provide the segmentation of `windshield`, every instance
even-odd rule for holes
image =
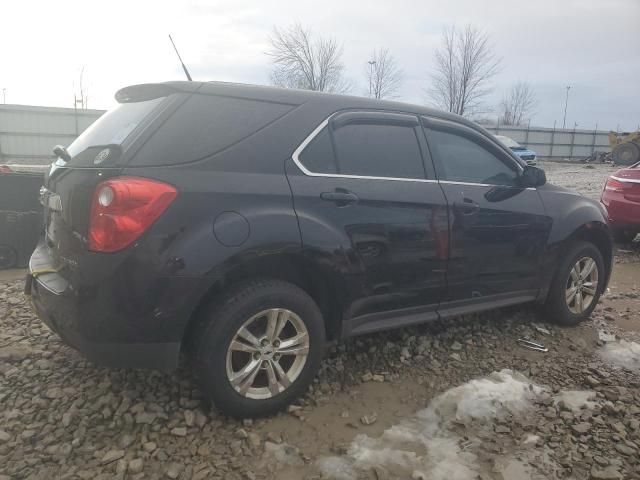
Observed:
[[[69,154],[72,158],[81,153],[93,146],[113,144],[121,145],[136,127],[165,97],[161,97],[155,99],[141,102],[127,103],[123,103],[105,113],[79,136],[67,149]]]
[[[512,139],[508,137],[500,135],[496,135],[495,137],[504,145],[509,148],[522,148],[521,145]]]

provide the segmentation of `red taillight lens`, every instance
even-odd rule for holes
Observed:
[[[118,177],[99,183],[95,189],[92,201],[89,225],[88,242],[89,250],[99,252],[114,252],[125,248],[137,239],[151,226],[173,201],[177,195],[177,190],[172,186],[158,181],[136,177]]]
[[[605,188],[604,186],[605,191],[618,192],[624,192],[625,190],[628,186],[628,184],[615,179],[610,177],[605,184]]]

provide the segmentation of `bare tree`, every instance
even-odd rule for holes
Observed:
[[[435,52],[436,70],[432,77],[432,84],[428,91],[431,100],[440,107],[448,111],[463,115],[471,110],[478,112],[482,98],[490,92],[489,82],[499,72],[501,60],[494,55],[487,34],[471,25],[467,25],[464,29],[459,30],[454,27],[444,30],[442,38],[442,46]]]
[[[501,111],[501,122],[505,125],[520,125],[527,120],[536,104],[536,99],[534,91],[529,83],[520,81],[513,85],[508,93],[504,96],[500,105]]]
[[[285,29],[274,28],[273,32],[269,39],[271,48],[266,54],[271,57],[272,65],[271,79],[275,85],[285,87],[339,93],[346,93],[350,87],[349,83],[344,76],[344,67],[341,60],[342,52],[342,46],[337,43],[335,39],[317,36],[310,30],[296,24]]]
[[[368,92],[369,97],[378,99],[393,98],[398,98],[397,94],[403,82],[403,71],[398,67],[395,59],[388,49],[384,48],[379,49],[374,50],[371,59],[367,63],[365,71],[369,89]]]

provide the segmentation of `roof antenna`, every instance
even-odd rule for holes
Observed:
[[[192,78],[179,53],[172,38],[170,34],[169,33],[169,38],[178,57],[180,61],[185,74],[188,80],[188,81],[192,81]]]

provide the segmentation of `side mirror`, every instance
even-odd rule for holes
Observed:
[[[523,187],[528,188],[533,188],[541,186],[546,183],[546,176],[545,171],[537,167],[531,166],[526,166],[523,171],[520,177],[520,182]]]

